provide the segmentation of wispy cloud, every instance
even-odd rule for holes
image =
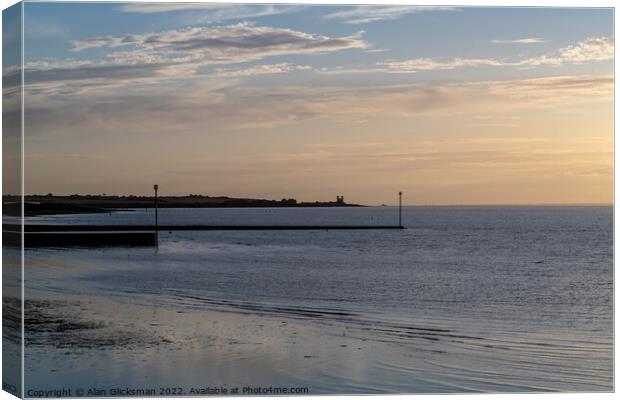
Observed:
[[[610,60],[614,58],[614,37],[600,37],[596,38],[589,38],[581,42],[559,49],[554,55],[534,57],[519,61],[514,65],[526,67],[535,67],[545,65],[556,66],[560,66],[564,64],[580,64]]]
[[[223,62],[234,62],[238,59],[246,60],[259,59],[270,55],[323,53],[352,48],[366,49],[367,45],[363,41],[360,33],[353,36],[336,38],[323,35],[305,33],[291,29],[252,25],[248,23],[238,23],[238,24],[213,27],[200,27],[119,37],[107,36],[73,41],[73,50],[78,52],[90,48],[114,48],[131,46],[132,52],[141,56],[147,55],[152,59],[164,59],[173,60],[180,56],[186,56],[190,52],[196,57]]]
[[[337,67],[333,68],[324,67],[313,70],[315,72],[324,75],[336,75],[359,74],[367,74],[382,73],[389,72],[384,68],[380,67],[374,68],[363,68],[365,67],[353,68]],[[407,71],[410,73],[415,73],[418,71]]]
[[[507,43],[510,44],[527,44],[544,43],[548,41],[535,37],[527,37],[529,38],[511,39],[510,40],[500,39],[492,40],[492,43],[499,44]]]
[[[68,62],[66,63],[32,64],[26,65],[24,74],[26,85],[34,85],[40,83],[47,83],[59,81],[93,80],[110,79],[134,79],[146,76],[150,76],[169,65],[165,63],[135,64],[122,64],[79,62]]]
[[[243,19],[260,17],[287,13],[301,10],[306,7],[304,5],[248,4],[204,3],[199,2],[191,3],[154,3],[143,2],[139,3],[130,3],[121,5],[118,10],[128,13],[140,13],[144,14],[195,11],[200,12],[196,16],[196,20],[217,22],[234,19]]]
[[[377,64],[387,67],[389,72],[400,73],[409,73],[423,71],[449,70],[467,67],[496,66],[507,66],[527,68],[542,66],[560,66],[566,64],[580,64],[610,60],[614,58],[614,37],[600,37],[598,38],[589,38],[579,43],[562,48],[553,54],[527,58],[519,60],[513,60],[486,58],[456,58],[448,60],[442,60],[427,58],[419,58],[407,60],[387,60]]]
[[[194,10],[207,10],[220,9],[224,7],[230,7],[235,6],[230,4],[228,5],[224,4],[195,2],[191,3],[173,2],[164,3],[166,2],[156,3],[140,2],[138,3],[129,3],[121,5],[118,9],[121,11],[131,13],[153,13],[168,12]]]
[[[402,61],[390,60],[378,63],[378,65],[387,66],[390,71],[398,73],[399,72],[403,73],[421,71],[445,70],[449,70],[464,67],[495,66],[505,65],[501,62],[493,59],[480,59],[476,58],[472,59],[462,58],[457,58],[446,61],[440,61],[428,58],[419,58],[415,59]]]
[[[98,89],[82,93],[57,93],[54,97],[29,93],[28,120],[32,135],[80,135],[84,132],[173,133],[178,132],[201,131],[205,125],[217,130],[270,128],[295,124],[316,119],[352,123],[376,117],[400,118],[418,116],[467,116],[491,112],[499,116],[526,110],[556,109],[612,101],[613,76],[568,76],[520,80],[479,82],[436,85],[401,85],[351,88],[334,86],[317,86],[249,87],[242,85],[226,88],[211,86],[223,80],[217,74],[242,75],[246,73],[280,73],[294,67],[289,65],[260,66],[248,72],[221,70],[214,75],[212,80],[204,80],[184,90],[171,91],[170,85],[164,84],[133,88]],[[497,121],[487,120],[480,123]]]
[[[363,24],[376,21],[397,19],[405,15],[409,14],[426,12],[447,11],[458,11],[458,9],[453,7],[431,6],[364,6],[348,7],[344,9],[324,15],[323,19],[338,20],[350,24]]]
[[[235,69],[230,69],[218,68],[208,74],[211,76],[224,78],[223,77],[229,78],[244,77],[271,74],[277,74],[288,73],[294,71],[310,70],[312,67],[305,65],[296,65],[289,63],[278,63],[280,64],[258,65],[245,68]]]
[[[25,65],[27,85],[41,85],[54,86],[60,82],[76,82],[80,85],[122,85],[126,83],[141,84],[146,80],[167,79],[183,80],[194,76],[205,67],[218,64],[236,64],[263,59],[272,56],[304,54],[322,54],[349,49],[366,49],[367,45],[362,38],[362,33],[344,37],[333,37],[296,31],[291,29],[257,26],[246,23],[210,27],[201,27],[133,35],[96,37],[72,41],[73,51],[78,53],[88,49],[110,50],[103,57],[96,60],[79,60],[71,59],[29,62]],[[268,67],[255,67],[248,69],[227,72],[231,76],[250,76],[261,72],[268,73]],[[5,76],[10,82],[11,75],[20,72],[6,70]]]
[[[497,122],[485,122],[481,123],[471,123],[465,124],[465,126],[470,127],[474,127],[479,128],[483,127],[502,128],[516,128],[520,126],[520,125],[515,123]]]

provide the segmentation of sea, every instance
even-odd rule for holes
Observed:
[[[26,388],[73,387],[81,383],[101,387],[156,387],[164,382],[181,387],[196,385],[291,385],[309,387],[310,394],[613,391],[613,207],[602,206],[408,206],[402,208],[403,229],[352,230],[327,229],[271,231],[160,231],[158,248],[111,247],[107,248],[38,248],[25,250],[25,296],[67,298],[87,304],[101,300],[128,310],[162,310],[182,316],[222,316],[221,325],[237,314],[247,326],[296,326],[295,332],[276,328],[251,344],[220,343],[219,352],[206,350],[206,342],[191,341],[202,329],[187,330],[182,324],[167,327],[175,338],[185,331],[189,345],[145,351],[140,345],[104,347],[60,346],[39,341],[26,351]],[[398,207],[182,209],[158,209],[160,225],[398,225]],[[26,224],[141,225],[154,224],[154,209],[136,209],[102,213],[28,217]]]

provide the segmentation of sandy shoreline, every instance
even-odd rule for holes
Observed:
[[[392,332],[378,338],[370,329],[358,329],[345,323],[322,323],[314,320],[240,312],[183,309],[138,305],[129,300],[109,299],[103,297],[32,292],[27,302],[26,390],[39,391],[59,390],[64,388],[85,390],[95,396],[109,395],[111,390],[154,390],[157,395],[169,388],[182,395],[217,394],[209,392],[215,388],[230,390],[236,388],[282,388],[307,390],[307,394],[344,393],[410,393],[555,391],[568,383],[557,381],[545,371],[522,369],[522,362],[514,363],[514,376],[493,370],[494,364],[506,368],[505,351],[510,351],[488,340],[479,345],[441,332],[437,337],[429,336],[402,337],[395,341],[390,339]],[[576,369],[574,385],[592,390],[604,390],[608,378],[582,375]]]
[[[33,390],[53,390],[58,380],[69,386],[105,389],[116,385],[134,387],[181,387],[185,392],[202,387],[307,387],[310,394],[337,390],[323,385],[318,389],[312,387],[313,376],[327,374],[335,360],[349,360],[357,365],[370,344],[366,339],[347,337],[347,327],[327,329],[291,319],[213,311],[185,311],[156,307],[152,308],[94,297],[85,300],[76,296],[45,294],[30,298],[26,303],[27,315],[27,341],[26,358],[34,362],[27,363],[27,386]]]

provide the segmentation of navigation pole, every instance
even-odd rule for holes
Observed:
[[[154,201],[155,205],[155,225],[156,241],[156,245],[158,248],[158,191],[159,185],[155,183],[154,187],[155,195]]]
[[[402,221],[402,191],[399,191],[399,227],[402,228],[403,228]]]

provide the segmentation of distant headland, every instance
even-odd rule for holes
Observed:
[[[154,197],[129,195],[125,196],[103,195],[80,195],[56,196],[50,194],[46,195],[30,195],[24,196],[24,211],[26,216],[85,213],[108,212],[120,209],[149,208],[154,207]],[[299,202],[293,198],[278,200],[243,198],[234,198],[226,196],[218,196],[196,195],[191,194],[186,196],[158,196],[158,208],[237,208],[280,207],[363,207],[362,205],[346,203],[343,196],[337,196],[335,201]],[[20,216],[20,196],[3,195],[3,212],[7,215]]]

